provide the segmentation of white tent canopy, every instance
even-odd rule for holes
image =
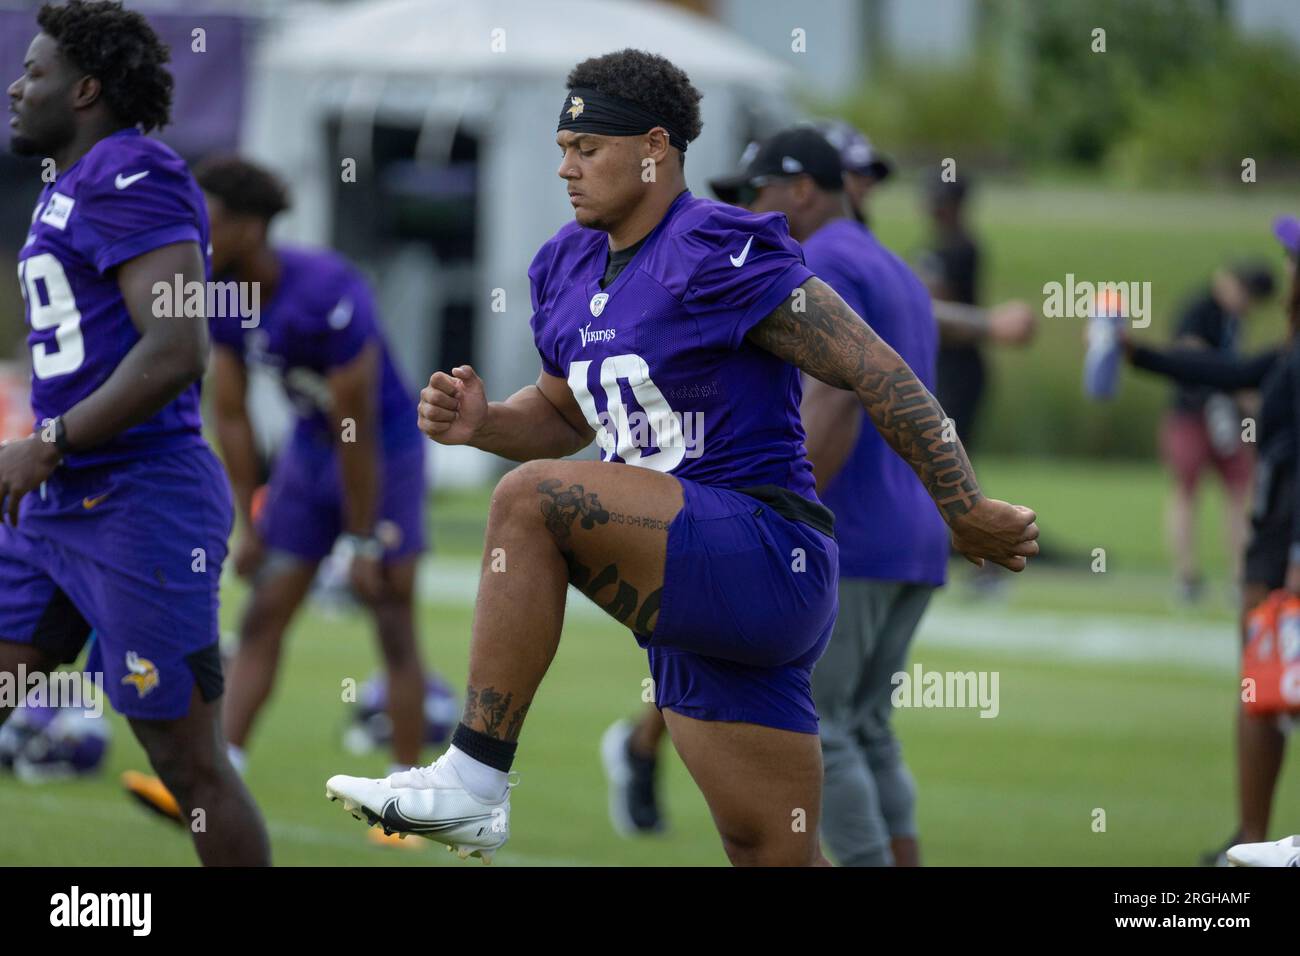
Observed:
[[[341,7],[309,7],[292,16],[292,27],[266,53],[280,67],[315,72],[324,66],[334,73],[428,76],[431,72],[497,76],[504,73],[564,74],[579,60],[631,46],[665,55],[698,82],[746,80],[751,85],[778,90],[787,82],[786,68],[716,24],[684,10],[649,0],[389,0]]]
[[[371,125],[380,119],[421,129],[417,155],[435,164],[445,160],[452,129],[461,128],[479,139],[477,248],[475,252],[476,365],[493,397],[502,397],[536,378],[538,363],[527,324],[531,311],[526,270],[537,248],[573,215],[556,172],[555,126],[569,70],[582,59],[631,46],[663,55],[686,71],[703,94],[704,134],[689,148],[687,168],[689,187],[704,195],[706,179],[733,168],[746,140],[757,130],[767,130],[792,115],[786,92],[794,79],[789,68],[738,40],[715,23],[683,10],[646,0],[378,0],[340,7],[312,4],[294,8],[273,28],[255,57],[248,92],[244,139],[246,153],[285,174],[294,189],[294,206],[282,225],[284,237],[313,244],[329,241],[339,170],[332,167],[326,124],[342,118],[345,155],[357,158],[357,176],[366,176]],[[385,275],[385,263],[368,263],[380,273],[380,295],[387,323],[414,382],[424,380],[432,333],[413,316],[426,314],[396,287],[429,287],[401,272]],[[447,479],[483,480],[491,464],[476,457],[443,454],[438,473]]]

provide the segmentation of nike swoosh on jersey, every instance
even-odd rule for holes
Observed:
[[[149,175],[149,171],[147,170],[129,176],[125,176],[121,174],[117,175],[114,182],[116,190],[124,190],[134,183]]]
[[[342,330],[350,323],[353,313],[353,304],[350,297],[346,297],[337,304],[328,317],[328,323],[334,330]]]
[[[738,268],[742,266],[746,260],[752,244],[753,236],[750,236],[739,256],[730,256],[730,260],[733,266]]]
[[[88,497],[83,498],[83,508],[86,510],[90,510],[96,507],[108,497],[110,496],[111,492],[94,498]]]

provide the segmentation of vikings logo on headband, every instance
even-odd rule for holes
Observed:
[[[670,144],[682,152],[687,149],[687,142],[666,122],[652,111],[628,100],[589,89],[574,89],[567,94],[560,115],[557,129],[617,136],[641,135],[656,127],[661,127],[667,131]]]

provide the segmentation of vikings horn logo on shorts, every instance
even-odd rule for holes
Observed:
[[[160,679],[157,669],[151,661],[141,657],[134,651],[128,651],[126,657],[126,665],[130,673],[123,677],[121,683],[134,686],[140,698],[144,697],[159,685]]]

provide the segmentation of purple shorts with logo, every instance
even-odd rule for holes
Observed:
[[[654,634],[637,640],[647,649],[657,706],[700,720],[744,722],[805,733],[818,733],[818,719],[811,692],[811,669],[825,650],[836,617],[839,558],[835,540],[808,525],[779,515],[768,505],[742,493],[680,479],[685,503],[669,527],[663,590]]]
[[[259,520],[259,531],[267,548],[315,562],[327,556],[344,529],[345,507],[340,463],[335,445],[296,431],[276,461],[269,486],[265,508]],[[384,449],[381,470],[376,534],[385,545],[384,561],[393,561],[421,553],[424,549],[425,455],[424,440],[417,431],[414,438]]]
[[[195,683],[207,701],[220,696],[222,684],[217,646],[219,582],[233,520],[231,496],[222,466],[205,446],[82,469],[58,468],[43,487],[23,498],[18,526],[0,525],[0,640],[36,645],[58,663],[75,661],[92,628],[97,632],[106,692],[113,707],[129,718],[174,719],[187,715]]]

